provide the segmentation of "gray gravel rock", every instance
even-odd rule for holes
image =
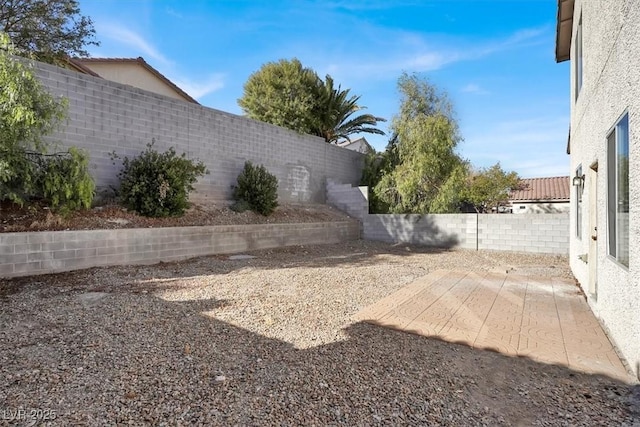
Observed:
[[[8,417],[13,409],[22,408],[49,425],[377,425],[531,425],[535,426],[638,425],[638,386],[545,364],[381,328],[351,320],[359,310],[435,269],[460,269],[571,277],[565,257],[494,252],[447,251],[360,241],[339,245],[324,245],[252,252],[253,259],[231,260],[223,255],[176,263],[86,270],[72,273],[0,281],[0,425],[25,425]],[[54,411],[55,419],[44,420],[44,410]]]

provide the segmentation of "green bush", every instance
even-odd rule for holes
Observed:
[[[4,150],[0,150],[0,201],[8,200],[21,206],[28,200],[34,196],[37,192],[38,169],[36,163],[30,161],[24,149],[18,148]]]
[[[242,213],[246,211],[251,210],[251,207],[247,201],[243,200],[238,200],[230,206],[231,210],[237,213]]]
[[[42,156],[38,186],[44,199],[54,209],[59,209],[63,212],[68,212],[82,208],[90,208],[95,192],[95,185],[88,169],[88,155],[72,146],[65,155]]]
[[[43,137],[50,134],[62,123],[67,111],[67,101],[53,96],[48,93],[33,71],[32,66],[17,56],[19,52],[15,49],[7,34],[0,32],[0,201],[8,200],[21,205],[30,199],[39,195],[41,189],[37,188],[40,170],[38,162],[34,162],[30,152],[45,153],[47,146]]]
[[[155,217],[180,216],[189,207],[188,196],[198,178],[208,173],[204,164],[200,161],[196,162],[186,158],[186,153],[178,156],[173,147],[163,153],[153,150],[153,141],[138,157],[130,160],[126,156],[123,161],[123,168],[119,174],[120,182],[120,188],[118,194],[123,205],[144,216]]]
[[[243,170],[237,178],[237,185],[234,189],[233,197],[241,207],[243,203],[247,203],[250,209],[265,216],[269,215],[275,210],[278,205],[277,200],[277,191],[278,185],[276,177],[267,171],[263,165],[255,166],[248,160],[244,166]]]

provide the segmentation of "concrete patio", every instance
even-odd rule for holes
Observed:
[[[494,350],[507,355],[527,357],[540,362],[562,365],[581,372],[603,374],[627,382],[631,378],[598,321],[589,308],[580,290],[572,281],[555,278],[534,278],[501,273],[482,273],[438,270],[416,281],[359,312],[356,316],[358,320],[438,339],[468,345],[474,348]]]

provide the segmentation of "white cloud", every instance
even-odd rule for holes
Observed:
[[[403,1],[397,0],[390,2],[387,0],[367,0],[363,1],[345,0],[338,0],[329,2],[323,1],[318,2],[324,7],[335,9],[343,9],[353,11],[383,10],[401,6],[410,6],[418,4],[422,2],[413,0]]]
[[[456,62],[459,58],[458,54],[446,55],[440,52],[434,51],[420,54],[412,58],[406,62],[406,68],[415,70],[428,71],[439,69],[450,63]]]
[[[158,63],[166,65],[171,63],[162,53],[149,42],[140,35],[133,31],[115,24],[105,25],[99,26],[98,31],[101,36],[109,38],[137,51],[139,55],[147,58],[151,58]]]
[[[214,74],[210,75],[201,81],[194,79],[178,71],[175,62],[166,57],[164,54],[149,41],[136,32],[116,24],[110,24],[106,25],[101,25],[98,30],[101,36],[116,42],[116,46],[111,46],[108,53],[115,52],[115,56],[120,57],[124,55],[135,56],[142,56],[153,67],[157,69],[179,87],[191,96],[196,99],[203,97],[224,87],[224,75],[220,74]],[[94,52],[92,52],[92,56],[106,56],[100,47]],[[166,13],[171,13],[169,9]]]
[[[368,45],[381,45],[380,50],[395,52],[402,52],[382,60],[378,58],[358,58],[353,56],[353,52],[349,51],[349,57],[343,61],[336,61],[330,68],[336,76],[360,78],[385,78],[389,76],[397,76],[401,71],[416,72],[426,72],[438,70],[454,63],[477,60],[493,54],[518,47],[536,45],[542,42],[548,31],[546,27],[520,30],[503,39],[480,43],[457,40],[439,40],[417,33],[409,33],[402,31],[391,31],[380,27],[375,31],[369,30],[368,34],[375,34],[375,38],[370,39]]]
[[[567,156],[565,161],[557,160],[553,162],[545,161],[516,161],[509,164],[509,170],[516,170],[521,178],[535,178],[542,177],[565,176],[570,175],[570,166],[569,157]]]
[[[460,89],[461,92],[466,93],[481,95],[485,95],[491,93],[477,84],[473,83],[469,83]]]
[[[184,17],[182,14],[178,12],[174,9],[170,7],[167,7],[165,10],[166,13],[171,16],[178,19],[183,19]]]
[[[475,165],[482,167],[489,166],[499,161],[505,169],[517,171],[521,177],[563,176],[569,174],[569,158],[562,156],[566,148],[568,116],[560,117],[542,117],[520,120],[509,120],[497,123],[489,128],[475,133],[466,133],[463,155]]]
[[[204,81],[200,82],[188,79],[179,78],[171,79],[175,84],[195,99],[199,99],[211,93],[221,89],[224,87],[224,75],[220,74],[215,74],[210,76]]]

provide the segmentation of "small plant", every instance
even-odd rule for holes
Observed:
[[[277,200],[277,190],[278,186],[277,179],[273,174],[269,173],[263,165],[255,166],[249,161],[246,161],[243,170],[237,178],[237,185],[234,189],[233,198],[237,201],[236,206],[244,206],[248,205],[250,209],[265,216],[269,215],[275,210],[278,205]]]
[[[42,192],[42,196],[53,209],[58,209],[64,214],[82,208],[90,208],[95,192],[95,184],[88,170],[88,154],[72,146],[64,155],[41,156],[39,188]]]
[[[251,210],[251,206],[250,205],[247,201],[243,200],[239,200],[235,202],[230,206],[231,210],[237,213],[242,213],[246,211]]]
[[[193,184],[202,176],[208,172],[203,162],[187,159],[185,153],[178,156],[173,147],[164,153],[160,153],[153,149],[153,141],[139,156],[131,160],[125,157],[123,161],[123,168],[118,175],[120,182],[119,197],[124,206],[144,216],[155,217],[180,216],[189,206],[188,200],[189,192],[194,189]]]

